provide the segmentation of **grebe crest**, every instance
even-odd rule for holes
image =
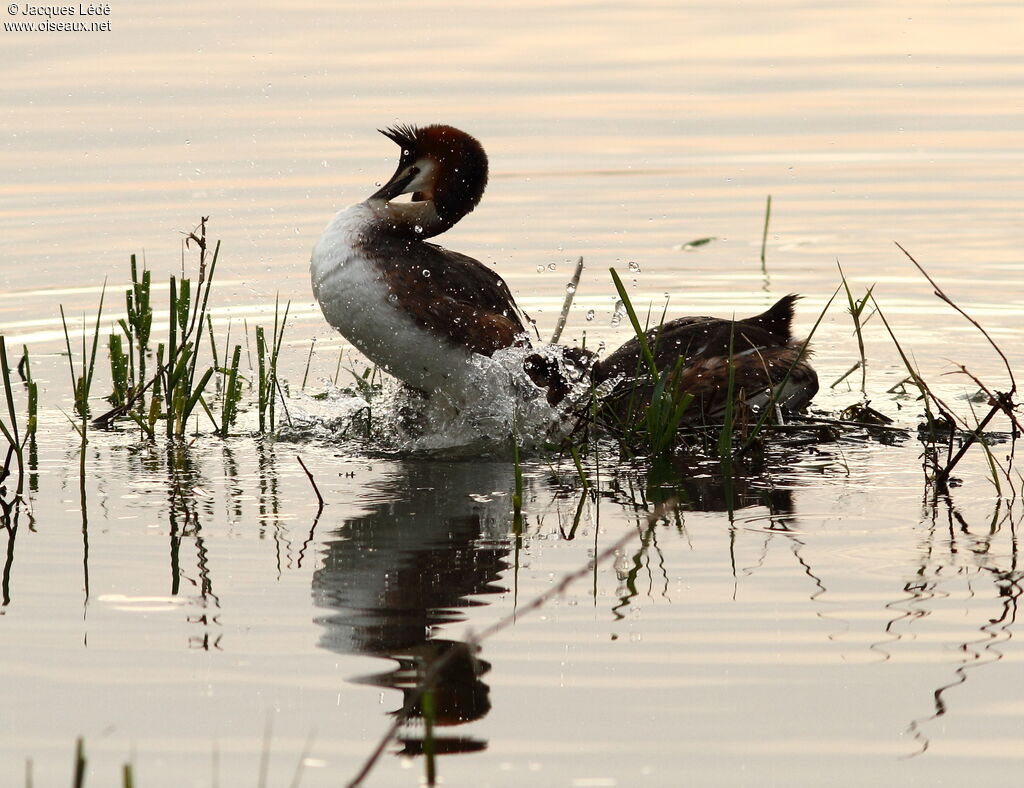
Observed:
[[[379,131],[402,148],[398,166],[392,178],[367,200],[385,217],[392,221],[391,232],[417,239],[431,237],[448,230],[479,204],[488,181],[488,159],[480,143],[472,136],[451,126],[440,124],[425,126],[397,125]],[[391,202],[403,194],[411,194],[411,203]]]

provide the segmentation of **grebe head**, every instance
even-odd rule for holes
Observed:
[[[488,180],[488,160],[480,143],[470,135],[451,126],[437,124],[421,127],[400,124],[380,132],[400,146],[402,151],[397,169],[389,181],[367,201],[391,222],[393,230],[400,234],[420,238],[436,235],[452,227],[479,203]],[[402,194],[412,194],[410,203],[391,202]]]

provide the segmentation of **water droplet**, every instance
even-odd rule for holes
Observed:
[[[574,282],[569,282],[566,286],[566,292],[569,294],[575,294],[577,287]]]
[[[538,265],[537,267],[537,271],[538,273],[542,273],[545,269],[546,268],[542,265]]]
[[[630,261],[628,264],[629,270],[636,273],[640,272],[640,267],[638,263],[634,261]]]
[[[391,293],[388,297],[388,301],[392,303],[397,303],[398,299],[397,295]]]
[[[424,228],[420,225],[414,225],[414,230],[417,234],[421,234],[423,232]]]
[[[422,271],[422,275],[424,278],[428,278],[431,276],[431,272],[427,269],[423,269]]]
[[[556,270],[557,267],[555,263],[552,263],[548,264],[547,268],[552,271]]]
[[[327,160],[323,160],[321,161],[321,165],[323,168],[327,168],[329,166]]]
[[[622,299],[616,299],[615,305],[610,323],[611,327],[616,327],[620,324],[624,311],[624,305]]]
[[[586,321],[590,321],[594,320],[595,316],[595,310],[593,309],[589,309],[586,313]]]
[[[185,145],[189,145],[191,144],[191,140],[190,139],[186,139],[185,141]]]

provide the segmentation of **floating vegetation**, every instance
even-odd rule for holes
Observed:
[[[688,251],[694,251],[714,241],[718,240],[717,237],[701,237],[673,247],[675,250]]]

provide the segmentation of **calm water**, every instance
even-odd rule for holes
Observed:
[[[545,334],[550,332],[577,255],[588,262],[566,338],[618,345],[628,328],[612,326],[611,265],[626,273],[636,303],[674,314],[754,314],[786,292],[802,292],[797,330],[807,332],[838,283],[837,259],[859,292],[869,285],[925,376],[964,414],[971,412],[963,377],[942,375],[961,361],[994,386],[1005,386],[1003,368],[973,330],[941,303],[892,242],[909,249],[1024,369],[1024,266],[1022,262],[1024,11],[1014,3],[653,3],[314,3],[282,8],[186,2],[158,9],[112,4],[111,33],[3,33],[0,327],[10,346],[30,345],[44,409],[31,511],[4,544],[0,785],[21,785],[28,757],[39,785],[68,785],[74,738],[85,736],[92,785],[115,784],[121,763],[134,758],[138,786],[256,786],[269,719],[269,785],[287,785],[309,743],[302,786],[337,785],[355,773],[415,681],[413,672],[523,605],[629,531],[637,534],[615,559],[482,645],[477,661],[456,660],[439,699],[439,721],[440,775],[447,785],[814,785],[1014,783],[1024,748],[1024,652],[1013,638],[1021,582],[1015,532],[1024,512],[993,494],[981,455],[969,457],[951,501],[929,499],[915,438],[884,446],[870,439],[787,449],[724,489],[708,469],[677,468],[673,488],[683,508],[652,525],[643,470],[587,465],[601,492],[581,504],[571,469],[530,461],[521,535],[511,517],[512,465],[502,461],[441,462],[374,456],[347,442],[199,438],[188,450],[167,451],[116,433],[94,436],[81,490],[76,437],[61,412],[72,409],[58,305],[75,321],[94,313],[104,276],[119,294],[131,252],[143,254],[158,283],[181,266],[181,235],[203,214],[223,246],[214,317],[220,331],[271,321],[275,294],[292,302],[285,373],[295,388],[315,337],[308,391],[333,378],[342,342],[325,327],[308,289],[308,251],[333,212],[365,196],[393,171],[394,146],[373,130],[390,122],[448,122],[477,134],[491,155],[492,181],[483,203],[441,242],[495,265]],[[900,425],[916,426],[921,407],[886,392],[905,372],[878,318],[867,324],[868,397]],[[837,303],[815,336],[819,374],[826,387],[858,358],[849,319]],[[407,725],[368,783],[404,787],[422,782],[421,724]],[[846,382],[821,394],[816,407],[834,412],[861,398]],[[301,454],[329,502],[321,517],[296,454]],[[765,268],[759,261],[766,195],[774,199]],[[687,241],[717,239],[690,252]]]

